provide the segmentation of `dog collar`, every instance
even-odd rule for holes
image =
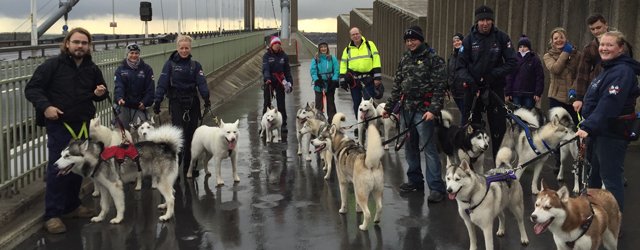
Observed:
[[[565,244],[571,249],[573,249],[575,245],[575,242],[581,238],[583,236],[584,236],[590,227],[592,223],[595,216],[595,213],[591,202],[589,202],[589,204],[591,211],[592,214],[588,217],[586,219],[580,226],[580,227],[583,231],[582,232],[577,238],[572,241],[566,241]]]

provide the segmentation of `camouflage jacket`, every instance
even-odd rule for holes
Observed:
[[[447,80],[447,71],[445,62],[427,43],[415,50],[421,52],[413,53],[409,51],[405,52],[400,61],[395,75],[394,84],[392,91],[385,108],[387,112],[391,112],[398,103],[406,110],[411,110],[422,114],[428,111],[436,114],[442,109]]]

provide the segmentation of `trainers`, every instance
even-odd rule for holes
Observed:
[[[48,219],[45,223],[44,226],[48,233],[55,234],[65,233],[66,231],[66,227],[60,218],[50,218],[52,219]]]
[[[427,199],[429,203],[436,203],[440,202],[444,200],[444,193],[443,193],[436,191],[431,191],[430,194]]]
[[[401,193],[419,192],[423,192],[424,190],[424,186],[419,186],[408,182],[406,183],[401,184],[399,188]]]
[[[95,211],[92,209],[81,205],[71,212],[62,216],[65,218],[90,218],[94,216],[95,215]]]

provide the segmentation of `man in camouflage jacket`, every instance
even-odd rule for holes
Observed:
[[[409,136],[409,141],[405,147],[405,155],[409,168],[407,172],[408,182],[400,186],[401,192],[415,192],[424,190],[424,179],[421,166],[420,151],[423,147],[427,165],[426,174],[427,183],[431,191],[428,198],[428,202],[438,202],[444,200],[445,186],[441,176],[441,164],[434,138],[434,117],[442,109],[447,80],[446,65],[443,59],[436,54],[434,50],[425,43],[421,28],[417,26],[408,28],[404,35],[405,44],[408,49],[401,59],[395,75],[394,86],[390,97],[387,102],[383,116],[387,117],[392,113],[400,112],[403,128],[412,127],[410,134],[419,136]],[[426,121],[420,123],[421,119]]]

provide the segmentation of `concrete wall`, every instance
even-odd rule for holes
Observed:
[[[627,36],[627,40],[636,48],[640,47],[640,1],[636,0],[379,0],[373,2],[373,24],[370,31],[373,36],[363,32],[366,37],[374,41],[378,47],[382,57],[383,73],[389,75],[393,74],[400,54],[404,49],[402,38],[402,32],[411,25],[418,25],[423,28],[427,42],[437,50],[439,54],[446,58],[452,49],[451,38],[454,33],[459,32],[466,35],[473,24],[474,17],[473,13],[476,7],[482,4],[490,6],[495,12],[497,26],[511,36],[512,40],[517,41],[518,37],[523,33],[529,36],[534,50],[544,54],[548,46],[549,31],[555,27],[562,26],[568,30],[569,40],[577,46],[581,48],[593,38],[587,28],[585,20],[592,13],[601,13],[609,20],[609,25],[621,31]],[[348,37],[348,30],[341,29],[341,17],[338,17],[338,52],[347,44],[342,41]],[[640,49],[634,50],[635,58],[640,58]],[[355,10],[351,12],[352,26],[353,26]]]
[[[350,25],[350,15],[346,14],[343,14],[337,17],[337,36],[336,57],[340,60],[342,52],[346,46],[350,41],[349,35]]]

